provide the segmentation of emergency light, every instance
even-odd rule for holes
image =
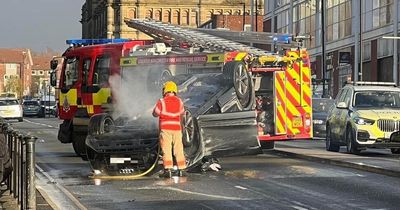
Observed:
[[[277,35],[273,37],[273,41],[276,42],[285,43],[289,44],[292,38],[292,35]]]
[[[70,40],[66,40],[66,44],[71,45],[94,45],[99,44],[116,43],[123,43],[131,40],[129,39],[72,39]]]

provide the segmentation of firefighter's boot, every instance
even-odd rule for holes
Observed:
[[[158,176],[161,178],[171,178],[172,176],[172,171],[169,169],[164,169],[163,173]]]
[[[178,170],[178,176],[181,177],[187,177],[187,172],[184,170]]]

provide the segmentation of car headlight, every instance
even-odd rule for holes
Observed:
[[[324,121],[323,120],[315,119],[313,120],[313,124],[317,124],[320,125],[324,123]]]
[[[354,120],[355,123],[359,125],[370,125],[374,124],[375,120],[367,119],[365,118],[355,117]]]

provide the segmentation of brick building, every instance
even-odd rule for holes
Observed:
[[[33,63],[34,63],[32,67],[32,80],[31,93],[33,97],[38,97],[42,95],[48,95],[49,88],[50,82],[50,61],[52,60],[53,56],[49,55],[33,55]],[[54,94],[54,88],[50,87],[50,91],[53,96]]]
[[[215,28],[224,29],[228,29],[232,31],[243,31],[251,31],[251,16],[247,15],[244,16],[245,18],[244,25],[243,23],[243,15],[212,15],[209,21],[206,22],[200,26],[200,28],[217,29]],[[263,16],[259,15],[257,18],[257,26],[254,25],[254,27],[253,31],[257,31],[262,32],[263,30]],[[254,16],[254,20],[255,22],[255,18]]]
[[[22,87],[24,87],[20,91],[20,93],[14,93],[19,96],[21,95],[30,95],[31,77],[31,71],[33,63],[32,57],[30,49],[0,49],[0,93],[4,93],[7,82],[9,82],[15,78],[18,78]]]

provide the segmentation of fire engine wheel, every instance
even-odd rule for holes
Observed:
[[[85,145],[86,136],[88,135],[84,134],[73,132],[72,137],[72,142],[73,148],[76,154],[84,160],[86,161],[87,160],[86,149],[86,143]]]
[[[186,159],[187,165],[189,167],[193,166],[202,159],[203,155],[203,147],[199,133],[199,131],[196,120],[188,110],[186,110],[183,119],[183,139],[184,151]]]
[[[92,116],[90,119],[88,127],[88,134],[92,136],[102,135],[102,134],[111,132],[115,129],[115,125],[114,121],[111,116],[105,113],[100,113],[102,114],[97,114]]]
[[[242,62],[237,61],[233,61],[225,64],[224,69],[224,74],[226,78],[227,79],[231,82],[232,82],[236,92],[237,98],[238,98],[240,103],[244,110],[248,110],[252,108],[253,103],[255,95],[253,88],[252,80],[250,75],[247,71],[244,63]]]
[[[274,141],[260,141],[260,145],[262,149],[268,150],[270,149],[274,149],[275,143]]]

